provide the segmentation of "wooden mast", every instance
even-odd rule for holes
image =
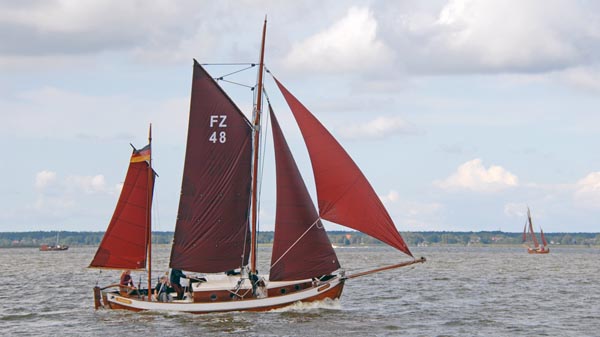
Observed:
[[[152,148],[151,144],[152,138],[152,125],[150,122],[149,130],[149,134],[148,138],[150,151],[149,160],[148,171],[148,181],[147,204],[147,223],[148,227],[147,256],[147,270],[148,288],[147,301],[151,301],[152,297],[152,279],[151,275],[152,263],[152,247],[151,243],[152,235],[151,214],[153,182],[152,155]]]
[[[265,15],[262,37],[260,57],[256,98],[255,117],[253,123],[254,127],[253,136],[253,156],[254,154],[253,163],[252,189],[251,212],[251,273],[256,274],[256,262],[257,222],[257,208],[258,190],[257,192],[258,180],[259,152],[260,126],[260,121],[262,105],[263,76],[264,62],[264,55],[267,19]]]

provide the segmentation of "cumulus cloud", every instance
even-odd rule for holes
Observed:
[[[91,175],[69,175],[65,177],[61,177],[55,172],[45,170],[37,173],[35,177],[35,185],[36,191],[35,200],[27,207],[29,216],[35,217],[39,217],[47,221],[51,219],[58,221],[62,221],[75,213],[83,211],[81,207],[86,201],[91,199],[98,200],[103,199],[109,196],[112,198],[120,191],[122,184],[108,185],[103,174]],[[87,209],[85,212],[90,213]]]
[[[388,4],[378,8],[377,15],[386,34],[384,39],[407,70],[420,73],[536,73],[560,70],[584,64],[596,63],[600,54],[600,13],[598,5],[582,1],[496,1],[450,0],[439,6],[416,6],[412,8],[394,8],[395,4]]]
[[[23,55],[38,54],[75,54],[127,48],[133,45],[146,44],[158,39],[168,44],[166,37],[176,32],[185,35],[185,30],[176,27],[188,26],[184,22],[178,21],[177,16],[184,13],[184,6],[162,1],[153,1],[142,4],[134,1],[125,3],[113,0],[103,1],[92,0],[83,2],[52,0],[48,1],[28,1],[18,5],[3,5],[0,14],[0,25],[5,28],[10,28],[10,34],[5,36],[11,43],[3,43],[0,47],[0,53]]]
[[[105,177],[102,175],[96,175],[92,176],[70,176],[66,178],[66,183],[68,188],[78,189],[86,193],[90,193],[109,192],[106,185]],[[115,190],[113,189],[111,192]]]
[[[36,174],[35,183],[35,188],[39,190],[42,190],[56,181],[56,172],[49,171],[43,170],[45,171],[41,171]]]
[[[518,186],[518,177],[500,166],[494,165],[487,168],[483,165],[482,160],[477,158],[464,163],[457,168],[457,171],[444,180],[433,183],[440,188],[451,190],[468,190],[476,192],[497,192],[509,188]]]
[[[112,195],[119,192],[122,187],[122,183],[111,186],[107,184],[105,176],[101,174],[93,175],[70,175],[63,178],[59,178],[56,172],[44,170],[37,173],[35,179],[34,185],[39,195],[46,195],[50,194],[55,195],[61,195],[67,197],[76,197],[82,193],[89,194],[103,193]],[[55,190],[50,193],[47,192],[49,186],[53,186]]]
[[[344,137],[350,139],[380,138],[384,138],[393,134],[408,133],[413,132],[412,127],[400,117],[394,116],[390,117],[382,116],[365,123],[349,125],[340,129],[340,134]]]
[[[298,43],[294,44],[285,58],[284,64],[293,69],[311,69],[328,72],[341,72],[359,69],[378,67],[389,63],[392,58],[392,51],[377,36],[377,22],[371,9],[363,7],[351,7],[343,18],[326,29]]]
[[[585,177],[579,180],[575,185],[575,191],[574,196],[579,205],[588,208],[600,208],[600,172],[592,172]]]
[[[293,69],[312,69],[329,72],[370,71],[378,67],[391,71],[397,68],[415,73],[546,72],[597,64],[600,53],[600,3],[574,0],[489,1],[457,0],[418,3],[376,2],[360,6],[333,3],[323,6],[318,0],[292,3],[266,2],[274,18],[268,32],[271,53],[285,55],[284,64]],[[93,0],[84,1],[34,0],[0,3],[0,36],[5,43],[0,45],[0,65],[29,64],[39,59],[51,57],[53,61],[72,63],[73,58],[66,61],[56,57],[67,55],[85,57],[108,52],[127,52],[139,59],[152,62],[214,56],[224,40],[228,41],[225,49],[229,56],[255,57],[258,30],[248,30],[248,18],[264,17],[265,2],[163,1],[141,1]],[[297,43],[300,28],[306,29],[306,22],[332,22],[326,28]],[[320,11],[305,10],[320,5]]]
[[[392,203],[398,201],[400,198],[398,191],[392,190],[390,191],[389,191],[387,195],[380,196],[380,200],[381,199],[383,203]]]

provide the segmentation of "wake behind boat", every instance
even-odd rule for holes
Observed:
[[[269,274],[259,274],[257,267],[257,231],[261,169],[261,135],[263,96],[264,51],[266,28],[266,19],[263,31],[253,118],[250,122],[206,70],[194,60],[188,136],[179,208],[169,266],[173,269],[202,274],[197,277],[189,277],[192,281],[185,299],[162,302],[152,298],[151,245],[151,208],[155,174],[152,168],[150,131],[149,144],[141,150],[134,149],[123,188],[112,219],[90,267],[129,270],[147,270],[147,289],[132,291],[131,287],[118,284],[94,288],[95,307],[134,310],[161,310],[200,313],[231,311],[265,311],[298,303],[340,298],[346,280],[388,270],[424,262],[425,258],[415,259],[399,233],[376,193],[352,159],[321,123],[274,77],[275,82],[288,104],[299,126],[308,150],[315,179],[319,209],[315,208],[271,106],[267,101],[275,151],[277,191],[275,230]],[[365,233],[400,251],[412,259],[352,275],[345,275],[321,221],[327,220]]]

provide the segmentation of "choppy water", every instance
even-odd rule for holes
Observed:
[[[104,285],[118,281],[119,272],[85,269],[95,251],[95,247],[73,247],[65,252],[40,252],[35,249],[0,249],[0,281],[3,286],[0,292],[0,329],[4,335],[46,336],[199,336],[345,336],[351,334],[355,336],[600,336],[600,249],[567,249],[553,248],[550,255],[529,255],[521,248],[414,248],[415,256],[425,256],[429,260],[424,265],[386,272],[347,281],[342,300],[317,304],[301,305],[267,313],[227,313],[206,315],[172,314],[155,312],[137,313],[93,309],[92,287],[97,283]],[[401,255],[387,248],[347,248],[336,250],[343,266],[349,271],[356,271],[399,259]],[[169,247],[161,247],[154,251],[157,274],[166,270]],[[268,257],[268,249],[261,248],[261,256]]]

